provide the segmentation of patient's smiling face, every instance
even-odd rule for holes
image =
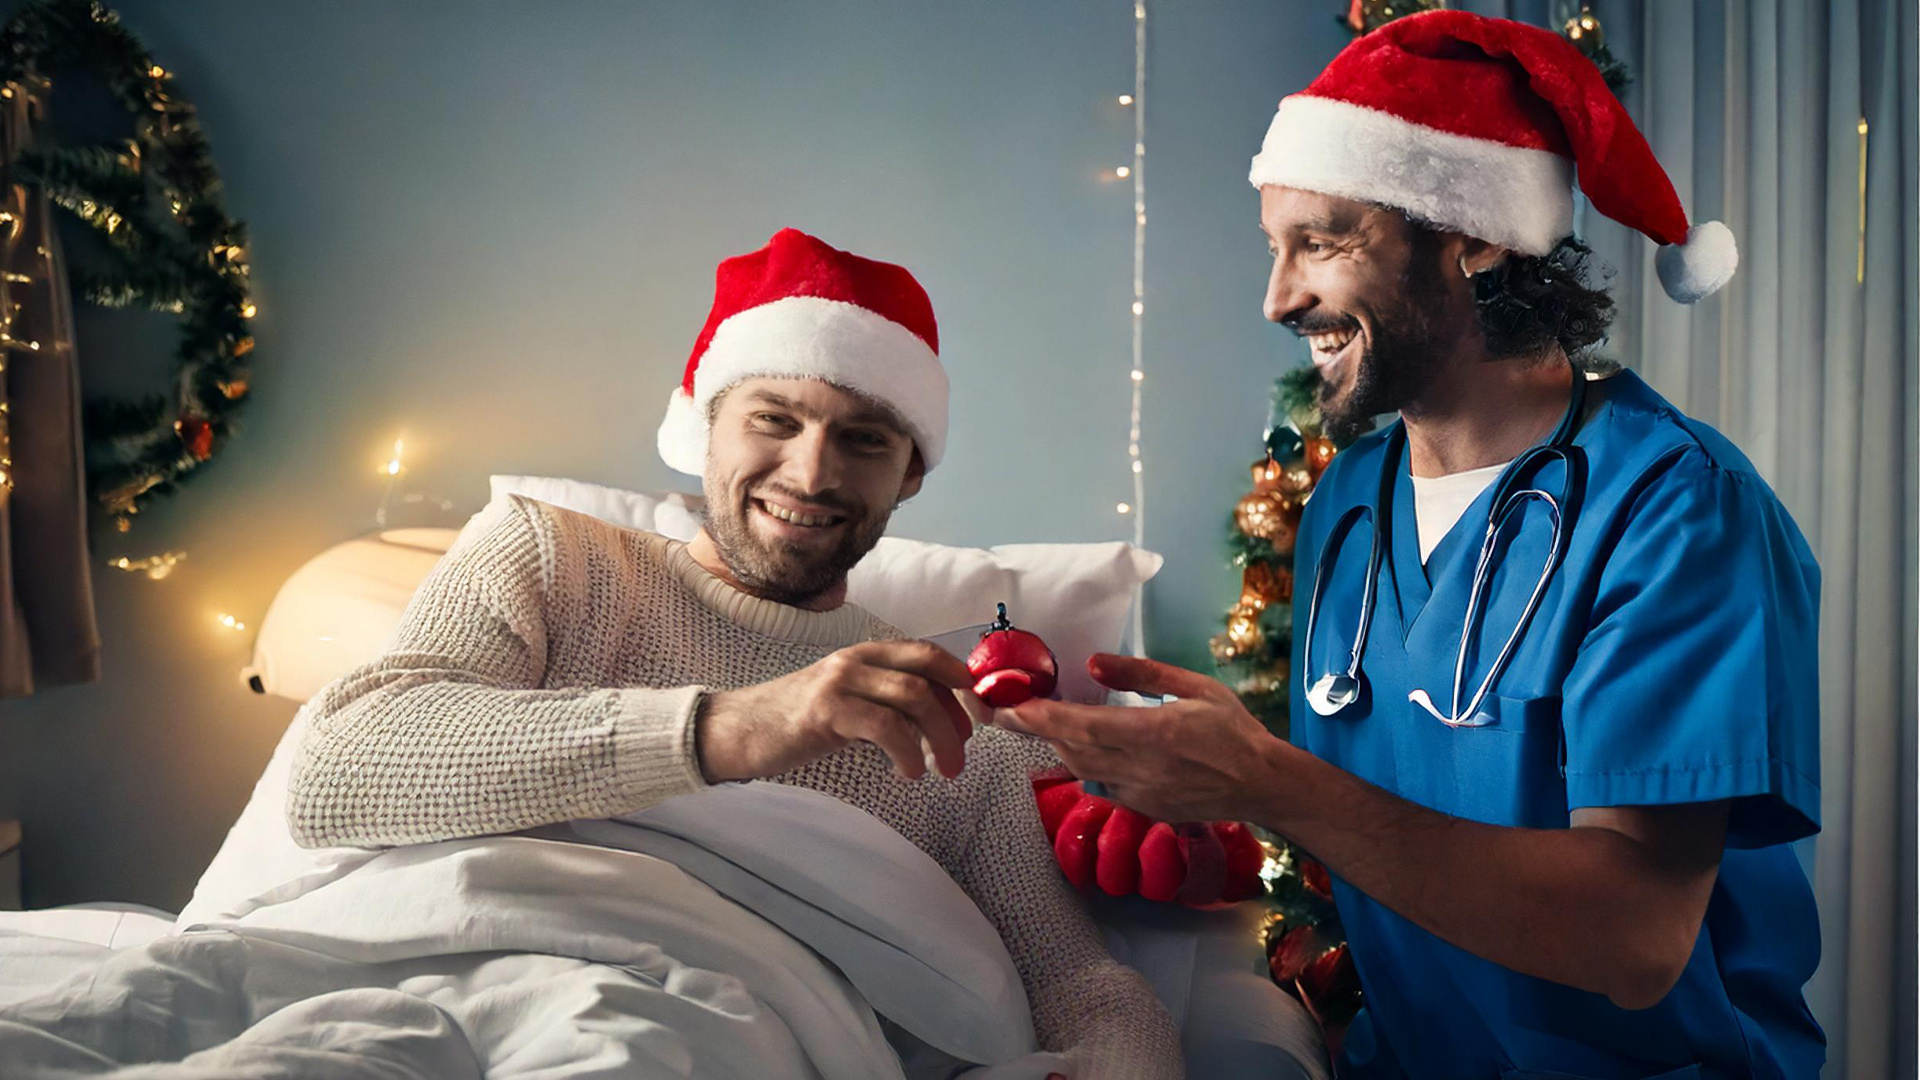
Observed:
[[[846,575],[882,536],[894,506],[918,492],[924,470],[914,444],[895,413],[871,399],[811,378],[753,378],[733,386],[714,405],[704,479],[708,515],[702,539],[695,542],[695,555],[716,554],[735,584],[753,594],[777,602],[818,609],[836,607],[844,596]]]

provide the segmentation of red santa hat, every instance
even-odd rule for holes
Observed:
[[[1446,9],[1399,18],[1352,42],[1307,89],[1282,100],[1249,177],[1254,186],[1277,185],[1391,206],[1441,228],[1464,233],[1530,256],[1545,255],[1571,233],[1574,177],[1596,210],[1662,244],[1655,263],[1663,284],[1673,299],[1689,304],[1724,286],[1737,268],[1737,250],[1731,231],[1717,221],[1690,227],[1678,196],[1650,148],[1591,60],[1558,34],[1520,23]]]
[[[949,383],[939,359],[936,321],[927,293],[906,268],[846,253],[796,229],[782,229],[761,250],[723,260],[717,270],[714,302],[657,435],[662,460],[681,473],[704,473],[711,403],[721,394],[744,379],[759,377],[812,377],[867,396],[895,410],[930,471],[944,455]]]

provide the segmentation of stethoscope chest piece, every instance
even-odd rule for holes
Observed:
[[[1344,673],[1333,672],[1323,675],[1306,690],[1306,700],[1316,714],[1325,717],[1333,716],[1345,709],[1358,699],[1360,690],[1360,679]]]

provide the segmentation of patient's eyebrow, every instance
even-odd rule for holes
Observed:
[[[794,411],[800,411],[799,405],[790,399],[771,391],[761,389],[757,389],[750,392],[748,398],[751,401],[777,408],[782,408]]]

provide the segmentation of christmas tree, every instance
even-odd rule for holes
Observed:
[[[1276,384],[1271,423],[1265,437],[1265,455],[1251,465],[1252,488],[1234,506],[1229,531],[1233,565],[1241,571],[1241,596],[1227,614],[1225,630],[1209,642],[1221,678],[1234,689],[1248,710],[1280,738],[1287,738],[1291,683],[1292,613],[1296,543],[1301,515],[1315,486],[1340,447],[1325,436],[1316,402],[1320,382],[1317,370],[1309,366],[1285,374]],[[1301,1001],[1335,1043],[1339,1031],[1360,1007],[1359,984],[1332,899],[1330,878],[1325,868],[1279,836],[1261,835],[1268,850],[1264,877],[1271,911],[1266,922],[1266,946],[1273,978]]]

